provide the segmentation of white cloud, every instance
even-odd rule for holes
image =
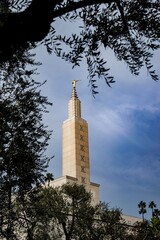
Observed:
[[[101,133],[106,134],[110,137],[119,137],[119,135],[122,135],[127,136],[128,129],[127,128],[127,123],[124,121],[123,116],[121,116],[118,112],[111,109],[104,109],[106,110],[101,110],[96,116],[94,119],[94,121],[93,125],[98,128],[97,131],[101,131]]]

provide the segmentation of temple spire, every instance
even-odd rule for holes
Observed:
[[[90,171],[89,150],[88,129],[88,125],[86,121],[81,116],[81,103],[77,96],[76,89],[76,85],[77,81],[75,79],[72,83],[72,95],[69,101],[68,108],[69,115],[67,119],[63,122],[62,133],[62,177],[57,179],[53,181],[53,186],[61,186],[65,183],[70,183],[83,184],[87,191],[91,192],[93,196],[93,203],[94,205],[99,203],[99,184],[90,182]]]
[[[81,118],[81,103],[79,99],[78,100],[78,96],[76,90],[76,83],[80,80],[73,80],[72,83],[72,93],[70,101],[69,99],[68,110],[68,117],[69,119],[73,117],[77,117]]]
[[[71,98],[78,98],[76,90],[76,83],[80,80],[73,80],[72,83],[72,94]]]

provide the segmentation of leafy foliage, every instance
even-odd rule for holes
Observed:
[[[109,205],[104,203],[101,203],[95,207],[95,211],[93,221],[91,221],[89,222],[88,231],[88,240],[91,239],[97,239],[101,240],[108,239],[127,239],[128,235],[128,229],[126,224],[122,217],[122,213],[121,213],[120,209],[116,208],[110,209]]]
[[[133,225],[127,225],[120,210],[116,208],[110,208],[108,204],[100,203],[94,207],[92,204],[92,197],[90,193],[86,191],[85,187],[82,185],[78,185],[74,183],[63,184],[61,187],[53,187],[46,185],[37,187],[28,192],[23,201],[16,200],[12,203],[14,207],[13,210],[14,215],[12,217],[15,229],[11,238],[5,238],[8,239],[13,239],[20,240],[21,238],[35,240],[55,240],[60,239],[73,240],[111,240],[109,239],[118,240],[118,239],[125,240],[140,240],[144,239],[149,240],[159,240],[160,234],[160,213],[158,209],[154,209],[154,214],[150,221],[139,221]]]
[[[78,223],[83,221],[83,226],[89,218],[92,212],[93,207],[90,205],[91,198],[90,194],[86,192],[85,188],[83,186],[79,186],[75,184],[71,185],[65,184],[61,188],[45,187],[41,188],[41,187],[35,189],[31,191],[23,203],[19,205],[17,209],[17,213],[19,217],[20,230],[22,228],[26,236],[26,239],[61,239],[63,235],[68,239],[77,239],[78,233]]]
[[[23,228],[26,238],[33,239],[62,239],[62,236],[64,236],[66,240],[77,239],[95,240],[114,239],[127,239],[127,234],[126,227],[123,223],[121,216],[121,212],[117,209],[110,209],[107,204],[100,203],[100,204],[94,207],[91,203],[91,194],[86,191],[83,185],[71,184],[65,184],[60,187],[55,188],[51,187],[47,187],[35,189],[30,192],[23,205],[19,209],[18,211],[20,228]]]
[[[51,30],[51,38],[46,38],[46,44],[50,51],[53,49],[58,56],[72,63],[74,67],[79,66],[84,56],[88,64],[89,80],[94,94],[97,94],[95,82],[97,78],[104,78],[109,87],[114,82],[113,77],[109,75],[109,68],[107,67],[107,61],[103,59],[103,50],[109,48],[113,50],[118,60],[126,62],[132,74],[138,75],[141,67],[145,65],[149,73],[154,80],[158,80],[158,77],[152,68],[151,59],[153,55],[151,51],[159,48],[159,42],[160,30],[158,25],[159,19],[159,14],[157,13],[158,1],[108,1],[104,4],[101,4],[100,1],[96,1],[94,5],[90,6],[85,6],[79,9],[76,9],[76,3],[78,6],[79,0],[77,3],[74,1],[67,1],[62,5],[64,10],[72,6],[72,3],[75,7],[74,11],[69,11],[61,17],[66,21],[74,21],[76,20],[80,22],[80,30],[79,34],[72,34],[70,37],[58,35],[56,37],[55,31]],[[67,54],[63,49],[63,43],[71,49]],[[83,0],[81,5],[83,5]]]
[[[160,238],[160,210],[158,209],[156,209],[156,205],[153,200],[149,203],[148,207],[152,209],[152,215],[150,220],[148,221],[144,219],[144,212],[145,214],[147,212],[146,208],[147,206],[146,202],[142,201],[139,202],[138,206],[140,209],[139,213],[143,215],[142,216],[143,221],[135,224],[133,231],[133,239],[138,240],[142,239],[151,240],[159,240]]]
[[[146,203],[144,201],[140,201],[138,205],[138,206],[140,210],[139,209],[139,214],[142,214],[142,218],[144,222],[144,214],[147,212],[146,207]]]
[[[154,201],[151,201],[148,206],[150,209],[151,207],[152,213],[152,217],[154,214],[154,210],[156,207],[156,203],[155,205]]]
[[[50,181],[54,180],[53,174],[51,173],[47,173],[45,177],[45,181],[49,182],[48,183],[48,187],[50,185]]]
[[[15,206],[16,199],[23,201],[27,192],[31,190],[33,186],[40,184],[44,181],[44,174],[48,165],[50,158],[45,155],[45,152],[51,132],[47,130],[42,121],[43,113],[47,112],[47,106],[50,105],[46,97],[42,97],[40,90],[41,84],[33,80],[32,76],[35,72],[35,70],[31,70],[26,66],[26,62],[34,64],[32,57],[27,52],[25,64],[22,62],[12,62],[14,69],[12,65],[6,64],[1,72],[1,89],[0,116],[1,114],[0,123],[0,133],[1,137],[0,144],[0,192],[2,197],[0,199],[0,207],[1,211],[0,215],[2,228],[1,234],[9,239],[13,235],[16,221],[14,221],[16,217],[14,208]]]
[[[39,41],[46,46],[49,53],[53,52],[59,57],[72,63],[73,67],[80,66],[82,59],[86,59],[88,67],[88,76],[93,95],[97,93],[96,79],[103,78],[110,87],[114,80],[109,73],[109,68],[107,65],[107,61],[104,57],[104,50],[111,49],[118,60],[123,61],[127,64],[132,74],[138,75],[144,65],[153,80],[159,80],[152,66],[151,59],[153,55],[153,51],[159,48],[160,29],[159,26],[160,17],[159,10],[159,0],[125,0],[121,1],[117,0],[92,0],[88,1],[84,0],[58,0],[54,1],[46,0],[19,1],[15,0],[4,0],[9,6],[10,12],[0,13],[0,29],[1,37],[0,42],[1,62],[6,61],[19,52],[19,49],[25,50],[32,45],[36,46]],[[72,36],[58,35],[55,22],[60,20],[66,22],[77,22],[79,27],[79,31],[71,34]],[[14,35],[10,32],[15,31]],[[7,18],[7,22],[3,21]]]

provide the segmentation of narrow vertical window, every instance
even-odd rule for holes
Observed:
[[[85,161],[85,159],[83,155],[81,155],[81,161]]]
[[[84,141],[84,136],[82,135],[80,135],[80,140],[83,141]]]
[[[84,126],[80,125],[80,131],[83,131],[83,127]]]
[[[83,151],[84,151],[84,145],[80,145],[80,150]]]
[[[85,167],[83,166],[81,166],[81,172],[84,172],[85,174]]]

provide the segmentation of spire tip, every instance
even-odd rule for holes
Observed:
[[[76,83],[82,80],[73,80],[72,83],[73,87],[76,88]]]

